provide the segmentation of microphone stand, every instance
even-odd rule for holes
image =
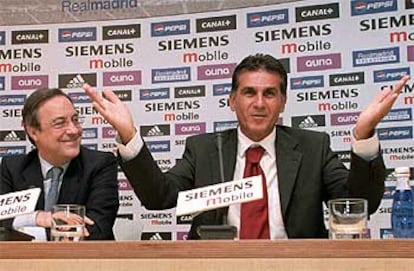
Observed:
[[[201,225],[197,228],[197,232],[201,239],[206,240],[212,240],[223,239],[234,240],[237,235],[237,228],[234,226],[228,225],[227,216],[227,210],[224,210],[222,217],[222,225]],[[222,135],[220,132],[216,134],[219,160],[219,166],[221,182],[223,183],[225,182],[224,173],[224,167],[222,145]]]

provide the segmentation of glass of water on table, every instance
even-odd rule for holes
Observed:
[[[69,242],[76,241],[80,241],[84,238],[85,216],[85,207],[81,205],[71,204],[59,204],[52,207],[52,218],[51,237],[53,241],[65,241]]]
[[[368,205],[367,200],[358,198],[339,198],[328,201],[329,217],[329,239],[360,239],[367,238]]]

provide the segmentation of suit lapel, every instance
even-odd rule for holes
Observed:
[[[282,210],[283,217],[285,218],[288,207],[295,183],[300,163],[302,158],[302,154],[297,148],[298,144],[296,140],[289,135],[286,131],[277,126],[276,143],[276,161],[278,174],[279,192]]]
[[[22,172],[23,180],[26,183],[25,186],[27,189],[36,187],[41,189],[41,191],[37,204],[37,208],[35,209],[43,209],[44,207],[44,193],[43,176],[41,170],[40,161],[37,154],[37,151],[32,151],[32,152],[28,154],[28,158],[27,163],[25,167]]]
[[[77,203],[76,199],[79,192],[80,186],[81,176],[83,176],[83,169],[79,160],[79,155],[78,158],[73,159],[70,163],[63,177],[63,181],[61,187],[59,195],[58,203]]]

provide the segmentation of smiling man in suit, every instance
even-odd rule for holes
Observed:
[[[10,223],[14,228],[31,227],[40,227],[47,228],[51,227],[51,209],[54,204],[80,204],[86,207],[86,239],[95,240],[114,240],[114,235],[112,230],[119,206],[117,175],[117,162],[113,153],[90,150],[81,146],[82,130],[82,119],[75,110],[73,103],[69,96],[59,89],[39,89],[32,93],[26,102],[22,111],[24,128],[31,142],[35,147],[32,151],[25,155],[4,157],[1,164],[0,189],[1,194],[37,187],[41,188],[41,193],[34,213],[20,216],[6,222],[10,227]],[[57,180],[56,191],[52,192],[52,180],[48,173],[51,168],[57,168],[59,173]],[[57,194],[54,201],[49,198],[51,193]]]
[[[267,200],[263,200],[265,217],[262,219],[246,220],[257,211],[252,211],[244,204],[234,204],[226,208],[204,212],[194,218],[188,239],[198,239],[197,227],[201,225],[218,225],[223,223],[223,218],[227,213],[228,223],[237,228],[241,239],[316,238],[327,238],[327,232],[324,225],[322,203],[338,197],[360,197],[368,200],[369,213],[375,212],[382,198],[384,187],[385,170],[383,160],[379,150],[379,141],[374,128],[389,111],[409,77],[403,77],[394,88],[382,91],[359,116],[358,120],[352,131],[353,137],[350,171],[343,165],[331,149],[329,136],[325,133],[276,125],[280,113],[284,111],[287,99],[287,74],[281,63],[270,55],[257,54],[246,57],[235,69],[232,80],[232,90],[230,94],[230,109],[236,113],[239,128],[221,132],[225,180],[238,180],[247,175],[243,169],[253,162],[248,161],[250,149],[260,149],[262,157],[260,163],[262,178],[265,182]],[[122,167],[143,205],[149,209],[165,209],[175,207],[179,192],[220,182],[219,148],[217,133],[211,133],[187,137],[183,157],[167,172],[163,173],[156,164],[134,125],[131,114],[111,90],[104,90],[104,97],[86,85],[84,89],[94,102],[95,107],[119,133],[118,149],[122,159]],[[244,227],[248,230],[264,228],[260,233],[245,233]]]

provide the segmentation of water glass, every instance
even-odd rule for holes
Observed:
[[[83,239],[84,235],[84,231],[85,225],[84,221],[85,215],[85,207],[81,205],[71,204],[59,204],[52,207],[52,219],[51,236],[53,241],[79,241]]]
[[[366,238],[367,231],[368,205],[367,200],[363,199],[355,198],[341,198],[328,201],[329,217],[329,239],[359,239]]]

